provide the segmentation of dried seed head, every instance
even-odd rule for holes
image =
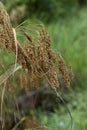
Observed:
[[[59,52],[58,58],[59,56],[58,62],[59,70],[61,73],[64,80],[68,87],[69,85],[70,87],[70,78],[68,73],[67,68],[62,57],[60,53]]]
[[[52,68],[48,71],[47,76],[47,78],[49,82],[49,83],[53,89],[55,89],[59,88],[58,76],[57,72],[54,68],[50,67]]]
[[[27,41],[27,45],[24,49],[22,46],[19,42],[16,37],[16,31],[14,35],[14,32],[11,26],[9,17],[6,11],[1,3],[0,4],[0,46],[4,46],[3,45],[10,51],[14,52],[17,57],[17,62],[21,64],[26,71],[27,68],[29,75],[29,83],[33,88],[33,86],[38,87],[39,85],[39,81],[43,80],[42,81],[43,83],[44,79],[47,79],[51,86],[51,87],[55,89],[59,87],[58,76],[59,76],[56,65],[57,66],[58,64],[58,68],[65,82],[69,87],[70,82],[70,78],[65,64],[63,59],[61,55],[59,53],[58,58],[57,58],[56,54],[52,51],[51,46],[51,41],[49,35],[44,27],[43,29],[42,27],[42,31],[38,33],[38,38],[37,36],[38,44],[39,45],[35,46],[35,42],[31,36],[25,32],[23,31],[25,38],[26,36]],[[15,43],[16,41],[16,45]]]
[[[12,45],[14,45],[14,36],[12,27],[10,21],[9,17],[1,2],[0,3],[0,47],[1,47],[5,46],[10,52],[12,49]]]

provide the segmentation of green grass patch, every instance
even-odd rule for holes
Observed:
[[[52,47],[54,50],[55,51],[60,51],[65,59],[65,60],[67,64],[71,64],[74,72],[75,73],[77,78],[78,78],[79,82],[82,86],[86,87],[87,83],[87,52],[87,22],[86,13],[87,9],[84,8],[79,12],[78,17],[73,17],[70,19],[68,19],[63,21],[59,21],[55,23],[51,24],[47,26],[49,32],[51,36],[52,42]]]

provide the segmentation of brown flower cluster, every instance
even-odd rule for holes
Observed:
[[[70,85],[70,78],[68,73],[68,69],[67,68],[61,55],[62,54],[58,54],[59,58],[58,56],[58,61],[59,71],[60,71],[64,81],[66,83],[69,88]]]
[[[11,26],[8,14],[7,13],[2,4],[0,2],[0,46],[4,46],[10,51],[15,53],[17,60],[17,62],[21,64],[25,70],[27,70],[29,80],[29,84],[31,87],[33,86],[37,88],[39,87],[40,82],[43,82],[47,80],[49,84],[50,84],[53,89],[55,89],[59,87],[59,83],[58,78],[60,75],[62,76],[66,84],[69,86],[70,82],[70,78],[68,73],[67,68],[61,55],[59,53],[58,55],[53,52],[51,48],[51,44],[50,37],[45,28],[42,27],[42,30],[39,32],[38,32],[36,41],[32,40],[35,39],[25,32],[23,32],[25,37],[26,37],[27,46],[24,49],[22,46],[19,42],[16,37],[16,33]],[[37,44],[37,46],[35,42],[38,41]]]
[[[4,7],[0,1],[0,48],[3,47],[9,48],[8,49],[10,52],[12,48],[12,45],[14,45],[14,38],[11,23],[10,25],[10,21],[9,16],[4,8]]]
[[[62,76],[62,77],[64,81],[67,85],[68,87],[70,84],[70,79],[68,71],[63,59],[61,55],[62,54],[57,54],[52,51],[51,47],[50,43],[51,44],[50,38],[45,28],[42,28],[42,31],[38,32],[37,39],[38,42],[37,45],[35,43],[32,37],[31,37],[25,32],[24,31],[24,35],[26,38],[27,45],[24,49],[18,41],[17,42],[18,53],[17,62],[21,64],[26,71],[27,69],[28,77],[29,75],[28,79],[29,85],[30,87],[34,87],[38,88],[41,80],[41,82],[43,82],[47,80],[49,84],[50,84],[53,89],[55,89],[59,87],[59,84],[58,77]],[[15,48],[13,48],[13,50],[15,53],[16,54]]]

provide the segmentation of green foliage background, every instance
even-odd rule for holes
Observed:
[[[8,0],[5,2],[7,9],[9,13],[13,7],[14,8],[16,6],[21,5],[25,5],[26,7],[26,17],[30,17],[34,16],[37,17],[37,18],[45,21],[48,22],[55,20],[56,20],[60,17],[61,18],[65,18],[67,16],[71,15],[76,12],[76,10],[81,6],[82,2],[83,4],[86,3],[86,0],[85,1],[79,0],[23,0],[25,1],[21,0],[13,0],[15,1],[9,0],[8,2]]]

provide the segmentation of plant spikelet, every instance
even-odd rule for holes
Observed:
[[[61,73],[64,80],[68,87],[70,86],[70,78],[68,73],[67,68],[62,57],[60,53],[59,52],[58,59],[59,57],[58,62],[59,70]]]
[[[14,36],[12,26],[11,27],[9,16],[1,3],[0,1],[0,47],[6,46],[6,49],[7,47],[10,52],[12,49],[12,44],[14,46],[15,45],[14,42]]]

